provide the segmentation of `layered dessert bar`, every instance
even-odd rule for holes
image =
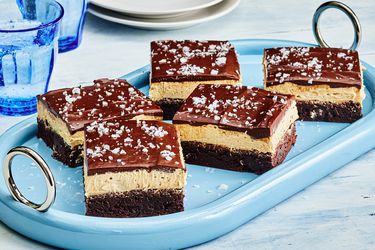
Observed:
[[[114,119],[101,122],[95,122],[85,127],[85,145],[84,178],[86,205],[86,214],[91,216],[110,217],[138,217],[160,215],[183,211],[184,207],[184,190],[186,179],[186,170],[181,150],[179,136],[174,126],[160,121],[140,121],[120,119]]]
[[[282,163],[296,140],[296,133],[295,122],[298,118],[296,103],[294,96],[288,95],[276,94],[268,91],[253,87],[226,85],[199,85],[181,107],[174,117],[173,121],[180,133],[184,156],[187,163],[210,166],[230,170],[253,172],[257,174],[261,174]]]
[[[296,96],[298,110],[300,118],[304,120],[338,122],[354,122],[362,117],[362,101],[364,97],[364,87],[362,74],[358,52],[349,50],[336,48],[304,47],[292,47],[288,48],[277,48],[265,49],[263,62],[264,66],[264,83],[265,89],[285,94],[292,94]]]
[[[100,79],[94,81],[94,85],[88,86],[54,90],[42,95],[38,96],[38,114],[37,118],[38,126],[38,137],[43,139],[46,144],[53,150],[53,157],[71,167],[81,165],[83,160],[82,153],[84,138],[84,124],[96,121],[119,117],[123,117],[127,119],[132,119],[155,120],[162,119],[162,110],[142,93],[131,85],[125,80],[118,80]]]
[[[163,110],[165,119],[171,119],[183,102],[193,91],[199,84],[241,84],[240,68],[235,50],[232,44],[227,41],[205,41],[187,40],[183,41],[167,40],[165,41],[155,41],[151,43],[151,61],[150,90],[149,94],[151,99],[157,103]]]

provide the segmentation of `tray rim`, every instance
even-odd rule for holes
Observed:
[[[374,97],[373,100],[372,109],[366,116],[323,141],[314,146],[284,163],[282,168],[274,169],[262,175],[219,199],[199,207],[179,213],[154,217],[120,219],[91,217],[57,210],[52,208],[46,213],[40,213],[18,202],[14,201],[8,193],[4,194],[0,189],[0,202],[15,212],[30,219],[46,225],[74,232],[105,235],[122,234],[130,235],[160,233],[160,231],[166,231],[177,230],[198,223],[214,219],[219,219],[232,212],[236,208],[240,207],[254,199],[258,192],[264,191],[281,181],[287,176],[296,175],[313,164],[316,164],[322,156],[326,156],[342,147],[345,141],[342,140],[344,134],[352,135],[349,142],[359,138],[357,136],[375,132],[375,128],[365,127],[366,123],[371,123],[375,121]],[[271,43],[283,46],[293,45],[308,46],[315,46],[317,45],[295,41],[285,40],[261,39],[242,39],[230,41],[237,46],[253,46],[257,44]],[[23,121],[5,131],[0,138],[0,145],[6,145],[5,137],[10,136],[15,136],[20,133],[24,132],[29,133],[36,125],[34,121],[35,116]],[[149,69],[149,64],[124,76],[126,78],[132,78],[143,73]],[[374,86],[375,84],[375,68],[364,62],[362,62],[368,72],[374,76]],[[85,218],[85,225],[82,225],[82,218]],[[375,93],[373,85],[370,92]],[[335,148],[330,146],[338,144]],[[357,131],[363,133],[355,133]],[[336,143],[339,141],[343,143]],[[360,153],[367,152],[367,150]]]

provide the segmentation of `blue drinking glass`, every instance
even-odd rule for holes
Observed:
[[[0,0],[0,109],[0,114],[13,116],[28,115],[37,112],[37,107],[36,95],[47,92],[49,82],[58,48],[58,38],[60,22],[64,13],[62,6],[54,0],[19,0],[15,1],[5,0]]]
[[[59,53],[66,52],[72,50],[76,48],[80,45],[82,38],[82,34],[84,21],[87,8],[87,0],[57,0],[63,6],[65,14],[61,24],[59,43]]]

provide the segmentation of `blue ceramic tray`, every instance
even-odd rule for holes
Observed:
[[[375,146],[375,113],[374,109],[375,79],[375,69],[364,62],[366,91],[367,96],[364,102],[364,117],[353,124],[314,122],[297,122],[298,141],[283,164],[260,176],[191,165],[188,165],[188,181],[186,191],[186,211],[179,213],[157,217],[122,219],[86,217],[84,213],[82,174],[82,168],[70,169],[51,158],[51,150],[40,140],[36,138],[36,117],[26,120],[15,126],[3,134],[0,139],[0,159],[4,158],[9,149],[23,144],[34,149],[44,157],[51,168],[57,182],[57,196],[54,205],[45,213],[40,213],[13,200],[5,186],[3,178],[0,178],[0,219],[11,228],[24,235],[41,242],[62,248],[79,249],[171,249],[183,248],[209,241],[227,233],[274,206],[361,155]],[[257,86],[262,86],[262,69],[261,62],[263,49],[267,47],[301,45],[314,46],[310,44],[289,41],[267,40],[241,40],[233,41],[240,55],[240,60],[244,83]],[[46,193],[41,175],[33,164],[26,158],[19,157],[14,160],[13,169],[15,180],[22,192],[29,198],[37,202],[43,200]],[[148,86],[149,65],[124,77],[147,94]]]

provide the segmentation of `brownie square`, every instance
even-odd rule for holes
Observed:
[[[290,95],[277,94],[257,88],[227,85],[199,85],[180,108],[174,117],[173,121],[180,133],[184,155],[186,162],[231,170],[253,172],[259,174],[263,173],[283,162],[287,154],[296,140],[295,121],[298,117],[295,99]]]
[[[265,89],[285,94],[292,94],[296,96],[299,115],[302,120],[315,121],[342,122],[354,122],[362,117],[362,101],[365,95],[361,67],[358,52],[349,50],[336,48],[306,47],[288,47],[286,48],[275,48],[265,49],[263,62],[265,75],[264,82]]]
[[[183,211],[184,188],[186,180],[186,170],[181,148],[179,136],[174,126],[160,121],[140,121],[121,119],[112,119],[101,122],[95,122],[85,127],[85,147],[84,178],[87,215],[105,217],[139,217],[160,215]]]

